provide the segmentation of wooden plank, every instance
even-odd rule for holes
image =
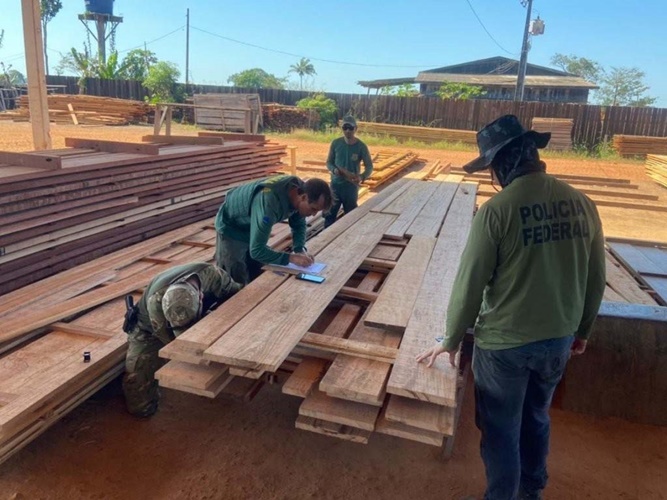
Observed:
[[[667,305],[667,277],[653,276],[647,276],[643,278],[656,293],[662,299],[663,303]]]
[[[413,201],[398,217],[385,233],[384,237],[388,239],[395,239],[400,240],[404,238],[408,229],[419,215],[423,208],[436,191],[438,186],[434,183],[426,183],[426,187],[422,189]]]
[[[79,325],[61,322],[58,322],[50,325],[50,330],[73,334],[97,338],[108,339],[117,334],[116,332],[102,328],[93,328],[83,327]]]
[[[336,297],[339,298],[347,298],[358,299],[363,301],[372,302],[376,300],[378,296],[378,293],[374,292],[363,291],[353,287],[343,286],[339,291]]]
[[[197,136],[175,135],[164,136],[160,135],[151,135],[143,135],[141,139],[144,142],[163,144],[178,144],[201,145],[220,145],[224,143],[224,138],[220,137],[207,137]]]
[[[401,247],[386,245],[379,243],[368,256],[369,258],[385,260],[396,261],[400,256],[403,251]]]
[[[422,282],[436,242],[435,238],[420,236],[415,236],[410,241],[394,269],[389,275],[377,299],[371,306],[370,311],[366,316],[364,321],[366,325],[400,332],[404,332],[410,318],[421,287]]]
[[[207,366],[191,364],[172,360],[167,363],[156,372],[155,377],[160,383],[160,385],[171,382],[192,388],[204,390],[209,389],[219,381],[220,377],[228,375],[229,371],[228,366],[216,364],[211,364]]]
[[[456,390],[457,370],[449,364],[449,360],[444,356],[439,357],[432,368],[428,368],[422,363],[416,363],[415,356],[425,349],[434,345],[436,336],[443,334],[446,320],[446,310],[463,249],[466,243],[472,220],[472,215],[475,204],[476,185],[462,183],[454,197],[435,247],[414,308],[403,338],[396,361],[388,382],[387,392],[395,394],[449,406],[456,405]]]
[[[436,191],[427,202],[422,210],[417,217],[405,232],[405,236],[410,237],[418,235],[424,236],[437,237],[450,204],[458,187],[458,183],[446,182],[439,183]]]
[[[656,305],[655,300],[646,292],[642,290],[632,276],[630,275],[615,262],[608,253],[606,256],[606,278],[607,282],[611,288],[628,302],[639,304]]]
[[[222,337],[204,352],[204,357],[210,360],[248,368],[275,371],[289,354],[311,325],[378,242],[386,229],[395,219],[393,215],[372,213],[365,216],[351,228],[336,239],[336,243],[325,248],[318,256],[318,260],[328,264],[322,274],[327,279],[321,284],[314,284],[290,278],[280,288],[234,326]],[[251,337],[247,336],[248,331],[257,332]]]
[[[377,407],[360,403],[333,398],[318,390],[313,390],[304,400],[299,409],[299,415],[332,422],[370,431],[375,430],[375,425],[380,409]]]
[[[398,422],[413,427],[449,436],[453,435],[454,431],[454,426],[455,408],[435,404],[394,395],[390,395],[385,412],[386,419],[393,422]]]
[[[158,155],[160,151],[160,146],[152,144],[134,143],[117,141],[113,141],[79,138],[65,137],[65,146],[73,148],[90,149],[101,152],[116,153],[134,153],[152,155]]]
[[[282,393],[303,398],[309,395],[323,375],[327,368],[327,363],[315,358],[305,358],[298,366],[282,386]]]
[[[348,426],[304,416],[298,416],[296,420],[295,427],[298,429],[304,430],[356,443],[367,444],[371,433],[370,431],[360,429]]]
[[[402,423],[389,421],[383,414],[379,416],[376,427],[376,432],[426,444],[439,447],[443,446],[445,435],[409,426]]]
[[[71,103],[68,103],[67,106],[68,109],[73,123],[75,125],[79,125],[79,123],[73,107]]]
[[[429,191],[434,188],[433,183],[418,181],[411,181],[413,184],[390,204],[382,210],[382,213],[400,215],[410,207],[414,202],[418,202],[423,199],[423,194],[427,191]]]
[[[397,188],[390,194],[392,195],[385,196],[381,203],[374,207],[371,211],[376,212],[384,212],[386,208],[394,202],[398,198],[402,196],[409,189],[414,185],[416,181],[402,179],[395,182],[394,184]]]
[[[655,274],[659,275],[663,273],[662,269],[641,252],[638,246],[629,243],[611,242],[609,246],[613,254],[620,259],[629,267],[641,274]]]
[[[20,153],[0,151],[0,164],[6,164],[13,166],[36,168],[47,170],[57,170],[62,169],[62,157],[45,154],[29,153]]]
[[[305,334],[299,342],[299,347],[314,349],[335,353],[343,354],[386,363],[393,363],[398,353],[397,349],[351,339],[339,338],[310,332]]]

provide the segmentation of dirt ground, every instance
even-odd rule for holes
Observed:
[[[453,457],[442,463],[433,447],[383,435],[373,435],[368,445],[355,444],[294,429],[300,399],[281,394],[278,386],[266,386],[251,403],[221,399],[212,400],[165,389],[159,413],[149,420],[138,420],[126,414],[118,383],[112,384],[94,396],[0,467],[0,499],[321,499],[461,499],[471,494],[481,499],[484,489],[484,474],[478,448],[479,434],[474,425],[473,387],[468,387]],[[549,463],[550,480],[545,497],[550,500],[569,499],[667,499],[667,428],[634,424],[619,419],[599,418],[553,409],[552,446]],[[639,163],[554,160],[547,160],[550,170],[587,175],[617,176],[648,184]],[[114,140],[135,140],[152,131],[147,127],[76,128],[72,126],[53,126],[54,147],[62,147],[64,136],[93,137]],[[31,150],[29,125],[0,122],[0,150]],[[419,150],[422,156],[429,159],[442,158],[459,166],[475,155],[470,152]],[[291,141],[298,149],[299,158],[323,159],[328,145]],[[176,133],[195,133],[191,128]]]

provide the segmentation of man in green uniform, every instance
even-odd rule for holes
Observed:
[[[444,341],[418,356],[417,361],[427,360],[431,367],[439,354],[447,352],[452,364],[467,327],[474,325],[475,344],[473,361],[476,395],[476,422],[481,431],[481,455],[486,468],[487,488],[485,499],[540,499],[547,480],[546,460],[548,454],[550,422],[548,413],[555,387],[561,378],[570,355],[583,353],[601,302],[605,286],[605,256],[602,226],[595,204],[578,190],[546,173],[546,165],[539,159],[538,148],[545,148],[551,134],[524,130],[515,115],[505,115],[483,128],[477,135],[481,156],[463,167],[469,173],[490,168],[492,179],[502,185],[502,191],[483,204],[475,216],[454,284],[448,307]]]
[[[128,351],[126,357],[126,370],[123,380],[123,387],[128,411],[135,416],[146,417],[153,415],[157,410],[159,399],[158,383],[155,379],[155,373],[164,362],[158,357],[158,351],[190,326],[198,321],[207,310],[223,302],[241,289],[241,285],[234,282],[226,272],[211,264],[203,263],[193,263],[174,267],[158,275],[150,283],[135,307],[128,295],[126,300],[128,307],[124,329],[128,334]]]
[[[372,160],[367,146],[355,136],[357,128],[356,120],[351,116],[344,116],[342,123],[343,137],[337,138],[331,143],[326,165],[331,174],[331,185],[333,193],[333,203],[330,210],[325,216],[325,227],[329,226],[335,222],[342,204],[345,215],[357,206],[359,184],[369,178],[373,171]],[[360,161],[364,162],[364,173],[360,171]]]
[[[313,258],[306,252],[306,218],[329,208],[332,200],[331,190],[326,182],[320,179],[310,179],[305,182],[295,176],[281,175],[249,182],[230,191],[216,216],[215,225],[217,233],[215,258],[217,265],[228,272],[235,281],[245,285],[257,277],[261,272],[262,265],[269,264],[286,265],[290,263],[306,267],[314,263]],[[278,252],[270,248],[268,242],[273,225],[287,219],[292,231],[292,253]]]

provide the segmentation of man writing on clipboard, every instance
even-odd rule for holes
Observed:
[[[262,266],[267,264],[286,265],[290,263],[304,267],[312,265],[315,261],[307,252],[305,245],[306,237],[306,225],[305,218],[326,210],[332,205],[332,195],[328,184],[320,179],[310,179],[304,182],[297,176],[281,175],[253,181],[233,189],[229,192],[216,217],[215,226],[217,233],[215,259],[218,266],[228,272],[235,281],[245,285],[257,277],[261,272]],[[287,219],[292,232],[293,253],[276,252],[267,245],[273,225]]]

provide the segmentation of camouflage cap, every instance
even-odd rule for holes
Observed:
[[[186,282],[179,282],[169,286],[162,297],[162,307],[164,316],[171,326],[177,336],[184,330],[198,320],[201,314],[200,307],[201,309],[200,295],[198,289],[194,286]]]
[[[477,142],[480,153],[479,157],[463,166],[463,169],[468,173],[472,173],[487,168],[491,163],[498,152],[512,141],[517,138],[528,134],[532,135],[538,148],[544,148],[549,142],[551,135],[550,133],[542,133],[531,130],[525,130],[515,115],[505,115],[488,124],[477,133]]]

